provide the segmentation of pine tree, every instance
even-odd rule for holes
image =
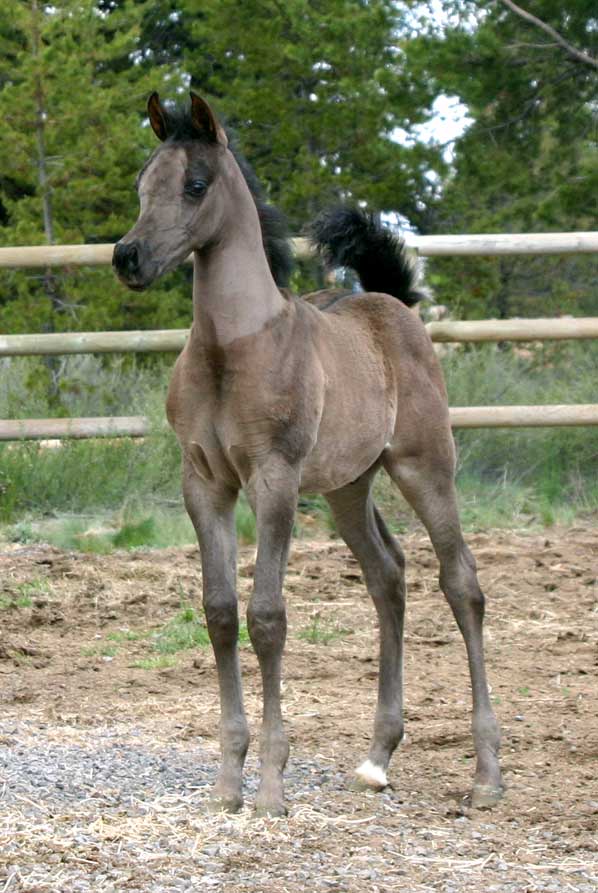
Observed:
[[[0,146],[0,212],[2,244],[86,243],[115,241],[133,224],[137,211],[133,177],[153,146],[153,135],[142,125],[146,98],[152,88],[163,86],[166,72],[158,68],[148,73],[135,63],[139,48],[140,21],[146,5],[126,1],[107,15],[91,0],[65,0],[47,7],[38,2],[0,1],[0,16],[4,64],[0,68],[0,111],[4,124]],[[117,285],[110,270],[101,267],[92,271],[74,270],[48,272],[40,278],[39,274],[5,273],[0,286],[0,330],[132,328],[145,323],[155,313],[157,323],[162,311],[158,291],[150,299],[129,295]],[[129,64],[115,71],[115,61],[126,59]],[[169,304],[176,304],[176,293]]]
[[[430,207],[428,224],[434,232],[523,232],[584,230],[595,228],[595,196],[598,190],[598,157],[595,146],[594,101],[598,84],[598,72],[572,58],[542,32],[531,26],[499,2],[491,4],[458,1],[445,4],[454,16],[450,27],[442,31],[428,31],[411,42],[408,51],[410,75],[429,84],[434,94],[447,93],[458,96],[467,107],[472,123],[455,144],[452,165],[443,182],[439,200]],[[523,315],[535,316],[553,313],[595,314],[598,310],[595,291],[596,261],[591,256],[523,257],[492,259],[466,259],[436,260],[428,266],[439,299],[463,315],[471,317]],[[565,6],[552,0],[536,0],[533,12],[575,45],[589,49],[597,37],[592,25],[592,4],[587,0]]]
[[[188,0],[183,5],[188,20],[194,18],[193,35],[201,51],[186,52],[186,63],[195,89],[205,92],[238,133],[245,152],[268,185],[272,199],[288,213],[296,232],[326,204],[342,198],[365,202],[377,211],[394,210],[416,220],[430,186],[425,174],[432,153],[422,146],[408,148],[393,139],[394,128],[419,119],[420,95],[415,87],[408,88],[399,33],[409,4],[385,0],[327,0],[326,4],[309,0],[268,0],[240,3],[230,0]]]

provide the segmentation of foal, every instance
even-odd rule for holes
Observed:
[[[211,798],[215,807],[234,811],[242,806],[242,770],[249,743],[237,649],[236,545],[234,507],[240,488],[244,490],[257,518],[258,544],[253,590],[248,609],[248,630],[259,661],[263,686],[263,726],[261,742],[261,776],[256,805],[259,814],[284,815],[283,773],[289,751],[280,705],[281,661],[287,628],[282,588],[299,492],[324,492],[333,512],[338,529],[360,564],[380,622],[380,666],[377,709],[369,758],[356,770],[360,782],[376,790],[385,787],[389,759],[402,738],[402,645],[405,591],[403,554],[374,505],[370,489],[377,469],[384,467],[426,526],[440,563],[440,582],[466,643],[473,694],[473,735],[477,757],[472,802],[478,806],[493,804],[503,793],[498,759],[499,731],[489,699],[484,663],[482,630],[484,599],[478,584],[473,558],[462,538],[454,490],[455,460],[444,383],[433,348],[422,322],[406,308],[418,298],[414,274],[399,243],[359,212],[339,211],[322,218],[315,227],[316,241],[338,262],[353,266],[370,292],[334,299],[324,293],[306,302],[280,291],[269,267],[254,197],[227,143],[226,135],[206,102],[192,92],[190,113],[174,116],[153,93],[147,105],[152,128],[162,142],[137,179],[141,213],[134,227],[115,247],[113,263],[120,279],[130,288],[143,289],[194,251],[193,326],[173,372],[166,412],[182,448],[184,502],[195,527],[201,552],[205,614],[216,661],[220,688],[222,766]]]

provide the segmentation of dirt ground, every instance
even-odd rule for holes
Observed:
[[[486,627],[489,678],[503,734],[502,760],[508,791],[494,811],[472,811],[466,802],[473,770],[468,679],[462,642],[437,585],[437,565],[427,539],[417,531],[402,538],[408,561],[408,611],[405,666],[407,739],[391,763],[391,788],[380,794],[352,792],[350,771],[365,757],[372,725],[377,673],[376,618],[357,569],[341,542],[297,542],[293,547],[286,587],[290,623],[285,662],[284,711],[293,751],[286,776],[289,814],[287,819],[256,819],[251,810],[256,785],[260,695],[256,658],[248,645],[242,648],[246,701],[253,737],[247,771],[246,807],[238,816],[210,815],[205,805],[217,767],[219,696],[210,648],[177,652],[173,667],[135,666],[155,656],[150,632],[162,629],[187,599],[199,600],[200,572],[196,549],[120,552],[105,556],[63,552],[44,546],[8,546],[0,554],[0,891],[133,891],[210,890],[305,893],[315,890],[364,891],[596,891],[598,882],[597,830],[598,529],[583,526],[535,533],[499,531],[468,536],[488,599]],[[240,564],[240,596],[244,607],[251,582],[253,549],[243,549]]]

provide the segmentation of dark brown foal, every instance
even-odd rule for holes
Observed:
[[[340,532],[360,563],[380,621],[380,678],[374,733],[368,759],[356,770],[361,782],[377,790],[385,786],[388,763],[402,736],[402,653],[405,592],[403,555],[371,499],[374,472],[383,465],[426,525],[440,562],[440,581],[466,642],[473,689],[473,733],[477,756],[473,805],[490,805],[503,792],[498,759],[499,733],[488,696],[482,642],[483,600],[471,555],[462,539],[454,490],[454,451],[443,380],[426,328],[407,307],[417,299],[416,277],[399,243],[359,212],[340,210],[319,221],[314,238],[338,262],[354,267],[368,293],[348,296],[324,294],[301,301],[280,290],[272,275],[255,199],[209,106],[193,93],[190,113],[174,116],[153,94],[149,103],[150,123],[162,143],[141,172],[138,183],[141,211],[137,223],[115,248],[114,265],[120,279],[131,288],[143,289],[194,251],[193,327],[173,373],[166,412],[182,448],[184,501],[197,533],[201,552],[205,612],[220,683],[222,764],[212,799],[214,807],[235,810],[242,805],[242,770],[249,742],[239,666],[234,507],[240,488],[245,491],[257,518],[258,543],[253,590],[248,609],[248,630],[260,664],[263,687],[263,720],[258,813],[284,814],[283,771],[289,754],[280,705],[281,664],[286,632],[286,613],[282,591],[298,492],[323,492],[331,504]]]

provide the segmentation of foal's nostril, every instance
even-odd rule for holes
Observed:
[[[129,246],[128,265],[132,272],[137,270],[139,266],[139,258],[137,246],[133,244]]]
[[[139,253],[136,243],[132,243],[128,244],[120,242],[115,245],[113,256],[113,265],[122,275],[133,275],[137,273],[139,269]]]

